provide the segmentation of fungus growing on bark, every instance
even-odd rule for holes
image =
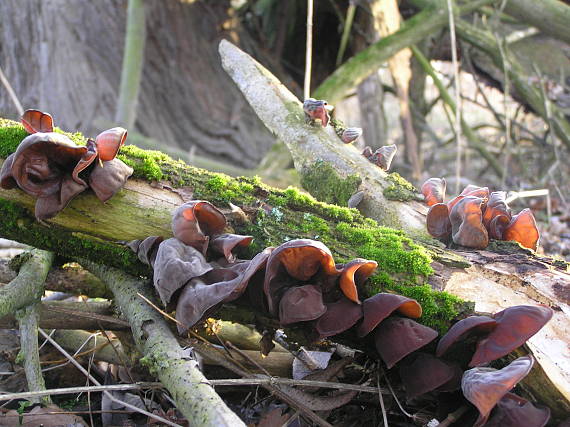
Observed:
[[[531,355],[518,358],[502,369],[498,370],[491,368],[485,368],[481,367],[468,370],[463,375],[461,386],[464,395],[472,404],[476,406],[480,413],[479,417],[474,425],[476,427],[484,425],[487,420],[492,409],[505,395],[510,390],[529,373],[535,361]]]
[[[407,399],[412,399],[419,396],[434,390],[444,385],[454,378],[456,370],[454,366],[449,364],[444,361],[426,353],[421,353],[410,357],[415,357],[411,363],[400,366],[400,374],[406,393]]]
[[[371,162],[375,164],[385,171],[387,171],[390,169],[391,163],[397,151],[397,145],[387,145],[379,148],[374,152],[372,152],[371,148],[367,146],[364,150],[362,154]]]
[[[506,355],[523,344],[540,330],[551,318],[553,314],[553,309],[543,305],[531,306],[521,305],[507,308],[492,316],[497,323],[495,328],[483,339],[478,342],[477,348],[475,353],[469,364],[470,367],[482,365],[490,362]]]
[[[435,330],[420,324],[408,318],[396,317],[390,317],[382,322],[376,329],[374,338],[377,351],[390,370],[397,362],[409,354],[428,344],[436,338],[438,334]]]
[[[364,319],[357,331],[358,337],[363,337],[371,332],[385,319],[395,311],[404,316],[411,318],[419,318],[423,312],[420,304],[416,300],[405,297],[401,295],[386,293],[379,293],[366,299],[363,304],[363,313]]]
[[[224,214],[207,201],[193,200],[180,206],[174,211],[172,221],[172,227],[173,235],[182,242],[195,248],[205,254],[209,241],[211,235],[222,233],[226,225],[226,220]]]
[[[53,124],[51,115],[35,110],[29,110],[22,116],[22,122],[27,131],[33,134],[24,139],[13,154],[6,159],[0,172],[0,187],[7,189],[18,187],[27,193],[37,198],[35,213],[36,218],[40,220],[51,218],[67,206],[72,199],[89,186],[78,174],[91,165],[97,156],[96,146],[92,143],[85,147],[78,146],[64,135],[52,132]],[[93,169],[89,176],[89,184],[99,199],[105,202],[121,188],[132,173],[132,169],[119,160],[111,159],[110,165],[104,172]],[[121,128],[124,133],[123,142],[127,131]]]
[[[426,180],[422,186],[421,191],[424,196],[425,201],[427,205],[431,207],[436,204],[442,204],[445,198],[446,186],[446,182],[444,178],[431,178]]]
[[[497,327],[497,321],[491,317],[485,316],[470,316],[455,323],[441,339],[438,343],[436,351],[436,356],[439,357],[443,356],[454,344],[465,339],[469,336],[487,334]]]
[[[488,187],[480,187],[475,185],[469,184],[460,194],[459,196],[471,196],[486,199],[489,197],[489,191]]]
[[[495,217],[500,216],[504,216],[509,218],[509,221],[511,216],[509,207],[506,203],[506,191],[498,191],[490,193],[483,216],[483,224],[489,229],[491,222]]]
[[[326,338],[344,332],[353,326],[362,318],[363,314],[362,305],[359,305],[351,301],[345,297],[341,297],[339,300],[333,303],[326,304],[327,310],[315,323],[315,329],[320,339],[321,338]]]
[[[126,247],[127,246],[136,253],[140,261],[154,268],[154,264],[159,246],[164,239],[162,236],[151,236],[141,240],[134,240],[126,243]]]
[[[283,326],[298,322],[314,320],[319,318],[327,311],[327,307],[323,304],[322,294],[319,286],[315,285],[307,285],[289,288],[284,294],[280,301],[279,312],[279,316],[280,322]]]
[[[537,407],[532,403],[525,399],[513,393],[507,393],[497,404],[489,420],[485,423],[485,427],[544,427],[548,422],[550,418],[550,409],[546,407]]]
[[[306,122],[312,123],[319,119],[323,127],[326,127],[330,120],[329,111],[333,108],[328,105],[326,101],[322,100],[317,100],[313,98],[309,98],[304,101],[303,105],[303,109],[305,114]]]
[[[100,160],[104,162],[113,160],[116,156],[119,150],[124,144],[127,137],[127,130],[121,127],[115,127],[100,133],[95,139],[95,143]]]
[[[350,300],[356,303],[361,304],[358,295],[358,286],[366,281],[370,275],[372,275],[378,264],[374,261],[357,258],[344,265],[340,278],[340,287],[344,295]]]
[[[352,127],[350,128],[346,128],[343,132],[341,136],[341,140],[346,144],[352,143],[354,142],[361,136],[363,132],[361,128]]]
[[[452,228],[450,220],[448,206],[443,203],[438,203],[431,206],[426,217],[426,225],[428,233],[432,236],[443,241],[447,241],[451,235],[452,231]]]
[[[539,233],[534,216],[530,209],[524,209],[519,214],[512,217],[511,221],[504,231],[503,236],[504,240],[512,240],[516,241],[525,247],[533,250],[537,249],[539,238]]]
[[[210,249],[224,256],[226,260],[230,263],[236,261],[236,255],[232,251],[238,247],[245,247],[250,245],[253,240],[253,236],[245,236],[233,234],[220,234],[212,237],[210,244]]]
[[[464,196],[453,208],[450,212],[450,220],[452,228],[452,237],[454,242],[462,246],[479,249],[487,247],[489,240],[487,231],[483,225],[482,220],[482,207],[484,200],[478,197],[470,196]]]

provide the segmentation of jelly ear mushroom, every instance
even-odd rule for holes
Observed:
[[[455,323],[441,339],[438,344],[436,351],[436,356],[439,357],[443,356],[454,344],[467,338],[468,336],[475,335],[487,334],[494,330],[497,325],[497,321],[491,317],[485,316],[470,316]]]
[[[327,311],[327,307],[324,305],[320,288],[315,285],[306,285],[289,288],[284,294],[280,301],[279,310],[279,318],[281,325],[285,326],[297,322],[314,320],[319,318]]]
[[[124,143],[127,137],[127,130],[121,127],[116,127],[107,130],[99,134],[96,138],[95,142],[99,157],[103,161],[109,161],[115,158],[120,148]]]
[[[482,249],[488,246],[489,239],[487,231],[483,225],[482,220],[482,206],[484,202],[482,198],[471,196],[466,196],[457,203],[450,212],[450,220],[452,228],[452,238],[455,243],[462,246],[478,249]]]
[[[470,367],[482,365],[490,362],[506,355],[523,344],[531,337],[537,333],[552,317],[553,313],[552,309],[544,305],[532,306],[521,305],[510,307],[498,313],[493,316],[497,324],[493,331],[486,337],[478,342],[476,351],[469,364]]]
[[[340,287],[344,295],[350,300],[360,305],[357,286],[363,284],[373,273],[377,267],[377,262],[358,258],[351,261],[345,265],[342,271],[339,282],[340,282]]]
[[[436,338],[438,334],[437,331],[422,325],[408,318],[394,317],[390,317],[382,322],[376,329],[374,338],[376,348],[381,358],[386,364],[388,369],[392,368],[397,362],[409,354],[428,344]]]
[[[349,144],[354,142],[362,135],[363,131],[361,128],[352,127],[350,128],[346,128],[343,132],[341,136],[341,140],[346,144]]]
[[[395,311],[404,316],[412,318],[419,318],[422,313],[422,307],[417,301],[400,295],[387,293],[379,293],[363,301],[363,313],[364,319],[357,331],[358,337],[363,337],[371,332],[375,328],[385,319]]]
[[[333,303],[326,304],[327,310],[315,323],[315,330],[321,339],[336,335],[345,331],[353,326],[362,318],[363,314],[362,306],[351,301],[345,297],[341,297],[341,299]]]
[[[380,167],[382,170],[387,171],[389,170],[394,157],[397,152],[397,146],[393,144],[391,145],[383,146],[377,149],[369,159],[370,161]]]
[[[133,173],[133,169],[117,158],[103,163],[97,163],[89,175],[89,185],[101,202],[106,202],[116,194],[125,184],[128,179]]]
[[[307,281],[318,272],[321,271],[329,276],[337,276],[341,273],[336,267],[334,260],[330,251],[322,242],[308,239],[298,239],[289,241],[274,249],[268,261],[266,274],[264,282],[264,292],[266,296],[269,310],[271,314],[276,315],[278,304],[278,291],[285,286],[291,285],[289,277],[301,281]]]
[[[406,395],[409,400],[419,396],[434,390],[451,381],[455,375],[456,371],[455,367],[427,353],[419,353],[410,364],[402,365],[399,370],[401,379],[406,391]]]
[[[426,223],[428,233],[433,237],[444,241],[448,241],[452,231],[451,221],[450,220],[448,206],[443,203],[438,203],[431,206],[427,214]]]
[[[489,198],[489,191],[488,187],[480,187],[475,185],[469,184],[460,194],[460,196],[470,196],[477,197],[485,199]]]
[[[443,203],[445,198],[446,186],[446,182],[444,178],[431,178],[426,180],[422,186],[421,191],[424,196],[425,201],[428,206],[432,206],[439,203]]]
[[[534,216],[530,209],[524,209],[519,214],[512,217],[511,221],[505,229],[503,233],[503,239],[508,241],[512,240],[516,241],[525,247],[533,250],[537,249],[538,242],[540,237]]]
[[[511,215],[510,210],[506,202],[506,191],[498,191],[490,193],[483,215],[483,224],[489,230],[491,222],[495,217],[500,216],[505,216],[510,220]]]
[[[246,247],[250,245],[253,240],[253,236],[245,236],[233,234],[222,234],[213,236],[210,242],[210,248],[216,252],[224,255],[225,259],[229,262],[234,262],[236,258],[232,251],[238,247]]]
[[[42,111],[34,109],[27,109],[22,116],[21,121],[22,124],[28,133],[33,134],[39,132],[53,132],[53,119],[51,115]]]
[[[550,418],[550,409],[547,407],[537,407],[527,400],[513,393],[507,393],[497,404],[493,414],[484,426],[487,427],[518,427],[522,426],[529,427],[544,427],[548,422]]]
[[[182,242],[199,250],[200,252],[205,253],[208,245],[210,235],[222,233],[226,225],[226,219],[222,212],[206,201],[195,200],[186,203],[180,206],[174,211],[172,221],[172,227],[173,235]]]
[[[326,127],[330,119],[329,112],[332,108],[328,105],[326,101],[322,100],[317,100],[313,98],[309,98],[304,101],[303,105],[303,109],[306,117],[308,121],[320,120],[323,127]]]
[[[494,406],[520,381],[529,373],[534,363],[533,357],[529,355],[515,360],[501,370],[481,367],[468,370],[463,375],[461,386],[464,395],[466,399],[476,406],[480,414],[473,427],[479,427],[485,424]]]

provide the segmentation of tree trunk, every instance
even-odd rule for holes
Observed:
[[[254,46],[247,34],[240,32],[232,18],[228,16],[229,2],[184,2],[176,0],[145,0],[147,23],[147,37],[135,126],[136,131],[187,152],[195,146],[196,154],[201,154],[248,168],[254,167],[273,143],[273,139],[255,115],[220,66],[216,45],[222,37],[238,40],[245,46]],[[53,114],[57,125],[69,129],[77,129],[93,137],[100,129],[113,126],[118,96],[125,35],[127,0],[74,1],[72,8],[67,1],[5,0],[0,3],[0,63],[7,77],[25,108],[38,108]],[[17,118],[18,114],[8,97],[0,97],[0,116]]]

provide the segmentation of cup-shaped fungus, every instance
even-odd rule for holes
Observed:
[[[362,318],[363,314],[362,306],[351,301],[347,298],[343,296],[337,302],[326,304],[327,310],[315,323],[315,329],[320,339],[321,338],[326,338],[344,332],[353,326]]]
[[[395,311],[404,316],[412,318],[419,318],[422,313],[422,307],[417,301],[400,295],[387,293],[379,293],[367,299],[363,303],[363,313],[364,319],[357,331],[357,335],[362,338],[373,330],[385,319]]]
[[[415,357],[413,362],[400,366],[400,374],[406,393],[407,398],[411,399],[437,389],[447,383],[455,377],[455,367],[438,358],[426,353],[422,353],[410,356]]]
[[[188,328],[193,326],[223,303],[233,301],[243,294],[249,282],[257,272],[265,268],[271,249],[266,249],[259,253],[250,261],[245,261],[235,264],[221,272],[213,270],[202,276],[192,279],[183,289],[178,299],[176,307],[176,318],[179,323],[178,328],[179,333],[183,333]]]
[[[479,249],[487,248],[488,242],[488,233],[482,222],[482,206],[484,202],[482,198],[471,196],[464,196],[453,208],[450,212],[450,218],[452,229],[452,238],[455,243],[462,246]]]
[[[363,132],[361,128],[351,127],[352,128],[347,128],[342,132],[341,139],[345,144],[353,143],[354,142],[361,136]]]
[[[154,268],[154,265],[159,246],[164,239],[162,236],[150,236],[142,240],[134,240],[127,243],[126,246],[136,253],[140,261]]]
[[[473,427],[478,427],[484,425],[487,420],[492,409],[503,397],[510,390],[529,373],[535,360],[529,355],[515,360],[501,370],[481,367],[468,370],[463,375],[461,387],[465,398],[475,405],[479,411],[480,415]]]
[[[97,148],[98,154],[101,161],[109,161],[115,158],[119,150],[124,143],[127,137],[127,130],[121,127],[115,127],[102,132],[96,137],[95,144]]]
[[[489,197],[489,191],[488,187],[481,187],[471,184],[469,184],[460,194],[460,196],[472,196],[481,198],[486,199]]]
[[[553,313],[552,309],[544,305],[532,306],[521,305],[508,308],[492,316],[497,323],[496,327],[484,338],[478,342],[476,351],[469,364],[470,367],[482,365],[490,362],[506,355],[523,344],[531,337],[537,333],[552,317]]]
[[[306,285],[304,286],[298,286],[290,288],[284,293],[280,301],[279,317],[281,325],[285,326],[293,323],[318,319],[321,316],[327,311],[327,307],[323,304],[322,294],[319,286],[315,285]]]
[[[377,149],[369,159],[370,161],[380,167],[382,170],[387,171],[389,170],[394,157],[397,152],[397,146],[393,144],[391,145],[383,146]]]
[[[525,247],[533,250],[537,249],[538,242],[540,237],[534,216],[530,209],[524,209],[517,215],[513,216],[509,225],[505,229],[503,233],[503,239],[508,241],[512,240],[516,241]]]
[[[441,339],[438,343],[436,351],[436,356],[439,357],[443,356],[453,345],[469,336],[487,334],[494,330],[497,325],[497,321],[491,317],[485,316],[470,316],[455,323]]]
[[[174,211],[172,219],[172,230],[175,237],[187,245],[192,246],[204,254],[207,248],[210,236],[222,233],[226,225],[226,219],[222,212],[206,201],[194,200],[180,206]]]
[[[408,318],[394,317],[390,317],[382,322],[375,330],[375,343],[378,353],[389,369],[393,367],[397,362],[409,354],[428,344],[436,338],[438,334],[435,330],[420,324]]]
[[[340,287],[344,295],[350,300],[356,303],[361,304],[358,295],[358,285],[364,283],[377,267],[377,263],[373,261],[357,258],[344,265],[340,278]]]
[[[504,216],[510,219],[511,215],[510,213],[510,209],[506,203],[506,191],[498,191],[490,193],[483,216],[483,223],[488,230],[491,222],[496,216]]]
[[[27,132],[31,134],[39,132],[53,132],[53,119],[51,115],[42,111],[34,109],[29,109],[24,112],[21,119],[21,122]]]
[[[428,206],[432,206],[439,203],[443,203],[445,198],[446,186],[446,182],[444,178],[431,178],[426,180],[422,186],[421,191],[424,196],[425,201]]]
[[[452,229],[448,206],[444,203],[436,203],[430,207],[426,217],[426,224],[428,233],[433,237],[443,241],[447,241],[451,235]]]
[[[512,393],[507,393],[497,404],[491,416],[484,427],[518,427],[522,426],[529,427],[544,427],[548,422],[550,418],[550,409],[546,407],[537,407],[527,400],[519,396]]]
[[[96,163],[89,176],[89,185],[92,189],[97,197],[103,202],[107,201],[115,195],[125,184],[127,180],[133,172],[133,169],[117,158],[100,164],[102,163]]]
[[[320,121],[323,127],[326,127],[330,119],[328,111],[330,109],[326,101],[322,100],[317,100],[313,98],[309,98],[304,101],[303,106],[304,113],[306,118],[308,122],[314,122],[318,120]]]
[[[245,236],[233,234],[221,234],[213,236],[210,242],[209,248],[213,251],[218,253],[224,256],[227,262],[233,262],[236,260],[236,256],[233,252],[236,248],[249,246],[253,240],[253,236]]]
[[[264,282],[264,292],[266,296],[269,312],[276,316],[280,298],[285,287],[294,286],[300,281],[305,282],[314,276],[317,272],[321,271],[325,274],[331,276],[339,276],[341,272],[336,267],[334,260],[330,251],[323,243],[318,241],[305,239],[298,239],[289,241],[281,245],[274,250],[268,260],[266,274]]]

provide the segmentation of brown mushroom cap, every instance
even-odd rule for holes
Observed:
[[[497,191],[490,193],[483,216],[483,223],[486,228],[489,229],[491,221],[496,217],[501,215],[510,218],[511,217],[510,210],[506,202],[506,191]]]
[[[280,301],[279,310],[279,317],[281,325],[285,326],[293,323],[318,319],[327,311],[327,307],[323,304],[322,294],[319,286],[315,285],[306,285],[289,288],[283,295]]]
[[[488,233],[482,222],[482,206],[484,202],[482,198],[471,196],[466,196],[458,201],[450,212],[450,219],[452,227],[452,237],[454,242],[459,245],[472,248],[482,249],[488,246]]]
[[[390,317],[382,322],[376,329],[375,334],[375,343],[378,353],[389,369],[393,367],[397,362],[406,356],[433,341],[438,335],[437,331],[422,325],[408,318],[394,317]]]
[[[176,308],[176,318],[180,323],[178,327],[179,334],[194,325],[218,307],[219,304],[235,300],[242,295],[252,277],[265,266],[271,250],[267,249],[257,254],[251,261],[246,261],[225,270],[221,275],[210,273],[199,278],[192,279],[184,288],[179,296]],[[197,252],[194,248],[183,245]]]
[[[426,353],[420,353],[415,358],[412,363],[401,366],[399,370],[401,379],[405,389],[407,398],[411,399],[434,390],[452,380],[455,374],[455,367],[438,358]]]
[[[326,127],[330,119],[327,108],[328,105],[326,101],[322,100],[317,100],[313,98],[309,98],[303,101],[303,109],[306,115],[312,120],[320,120],[323,127]]]
[[[507,241],[512,240],[516,241],[526,248],[536,250],[540,236],[539,233],[534,216],[530,209],[524,209],[519,214],[512,217],[511,221],[504,231],[503,235],[503,239]]]
[[[553,309],[543,305],[531,306],[521,305],[507,308],[493,316],[497,323],[495,329],[485,338],[478,342],[477,348],[475,353],[469,364],[470,367],[482,365],[490,362],[506,355],[523,344],[531,337],[539,331],[551,318],[553,314]]]
[[[112,198],[125,184],[128,179],[133,173],[133,169],[119,159],[113,159],[102,164],[98,163],[95,165],[89,176],[89,185],[100,201],[105,202]]]
[[[377,149],[373,154],[369,160],[379,166],[382,170],[387,171],[389,170],[394,157],[397,152],[397,146],[394,144],[391,145],[383,146]]]
[[[35,217],[39,220],[45,220],[53,217],[67,206],[70,201],[76,196],[85,190],[88,187],[86,183],[81,184],[74,181],[70,175],[64,175],[62,178],[59,191],[45,196],[41,196],[37,198],[35,206]]]
[[[460,194],[460,196],[472,196],[481,198],[486,199],[489,197],[489,191],[488,187],[480,187],[475,185],[469,184]]]
[[[119,150],[124,143],[127,137],[127,130],[121,127],[116,127],[107,130],[99,134],[96,138],[95,142],[99,157],[103,161],[109,161],[115,158]]]
[[[125,245],[135,252],[140,261],[154,268],[154,264],[159,246],[164,239],[162,236],[150,236],[142,240],[134,240],[127,243]]]
[[[80,173],[92,164],[95,160],[97,156],[97,148],[94,140],[88,139],[86,146],[86,152],[79,161],[74,168],[72,173],[72,177],[74,181],[80,184],[85,184],[85,181],[79,177],[79,173]]]
[[[464,373],[461,386],[465,398],[475,405],[479,411],[480,415],[474,427],[483,425],[487,419],[491,411],[501,398],[529,373],[534,363],[533,357],[529,355],[515,360],[501,370],[481,367],[468,370]]]
[[[287,280],[281,277],[284,273],[300,281],[307,281],[321,270],[325,274],[334,276],[338,276],[340,272],[336,267],[331,252],[322,242],[308,239],[299,239],[289,241],[275,248],[268,260],[267,265],[267,270],[264,285],[264,292],[266,296],[270,313],[276,316],[279,297],[278,292],[282,287],[290,285]]]
[[[31,134],[39,132],[53,132],[53,119],[51,115],[42,111],[34,109],[29,109],[24,112],[21,119],[21,122],[27,132]]]
[[[452,229],[451,222],[450,222],[448,206],[443,203],[436,203],[430,207],[426,219],[427,232],[433,237],[445,241],[447,241],[451,235]]]
[[[350,128],[346,128],[343,132],[341,136],[341,139],[346,145],[355,141],[361,136],[363,132],[361,128],[352,127]]]
[[[485,316],[470,316],[455,323],[439,341],[436,351],[436,356],[439,357],[443,356],[455,343],[464,339],[469,335],[478,334],[486,334],[494,330],[497,325],[497,321],[491,317]]]
[[[537,407],[527,400],[512,393],[507,393],[497,404],[495,409],[484,427],[544,427],[548,422],[550,418],[550,409],[547,407]]]
[[[222,233],[226,225],[226,219],[222,212],[206,201],[195,200],[186,203],[180,206],[174,211],[172,221],[172,230],[175,237],[184,243],[194,247],[203,253],[205,253],[209,240],[209,236]]]
[[[235,248],[240,247],[245,247],[250,245],[253,240],[253,236],[245,236],[234,234],[222,234],[216,235],[211,238],[209,248],[214,251],[220,254],[224,255],[225,259],[229,262],[235,262],[236,256],[232,252]]]
[[[421,191],[424,196],[426,204],[429,206],[432,206],[438,203],[443,203],[445,198],[446,186],[446,182],[444,178],[438,178],[434,177],[429,179],[425,181],[421,188]]]
[[[363,314],[362,306],[351,301],[347,298],[343,296],[341,299],[333,303],[326,304],[327,310],[315,323],[315,329],[320,339],[325,338],[339,334],[347,330],[353,326],[362,318]]]
[[[377,262],[363,259],[357,258],[344,265],[339,281],[342,292],[348,299],[360,305],[360,301],[358,297],[358,293],[357,284],[361,285],[367,280],[369,276],[373,274],[378,265]]]
[[[489,226],[487,227],[490,238],[497,240],[504,240],[504,233],[511,221],[511,218],[505,215],[496,215],[490,222]]]
[[[416,300],[405,297],[401,295],[386,293],[379,293],[366,299],[363,304],[363,313],[364,319],[357,331],[358,337],[363,337],[369,333],[385,319],[395,311],[402,315],[412,318],[419,318],[422,313],[422,307]]]

